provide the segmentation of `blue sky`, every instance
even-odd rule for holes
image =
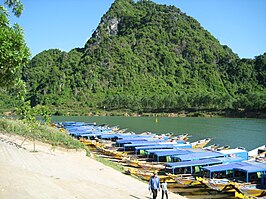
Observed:
[[[20,18],[16,18],[12,17],[12,22],[16,22],[21,25],[24,30],[26,43],[30,49],[33,56],[44,50],[53,48],[57,48],[61,50],[68,51],[76,47],[83,47],[91,35],[93,30],[96,29],[103,14],[107,12],[114,0],[22,0],[25,8],[23,13]],[[219,40],[222,45],[227,45],[242,58],[253,58],[258,55],[263,54],[266,50],[266,0],[152,0],[158,4],[174,5],[182,10],[181,11],[194,18],[207,30]]]

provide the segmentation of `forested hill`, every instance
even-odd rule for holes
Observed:
[[[132,0],[116,0],[108,11],[102,18],[99,25],[91,37],[82,49],[74,49],[67,53],[56,49],[44,51],[32,58],[31,63],[23,69],[23,78],[27,83],[29,91],[29,97],[34,105],[39,103],[72,109],[87,111],[91,109],[122,110],[130,110],[140,112],[174,112],[191,108],[216,110],[233,109],[266,110],[266,54],[258,56],[254,59],[241,59],[227,46],[223,45],[206,30],[194,19],[173,6],[159,5],[147,0],[140,0],[136,2]]]

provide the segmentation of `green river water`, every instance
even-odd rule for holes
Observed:
[[[163,133],[172,132],[176,135],[180,134],[187,133],[191,136],[189,140],[191,142],[208,137],[212,138],[211,144],[228,145],[232,148],[237,147],[245,147],[248,151],[266,143],[266,119],[254,119],[232,118],[179,118],[159,117],[157,124],[154,117],[128,117],[110,116],[106,117],[102,116],[96,116],[92,117],[88,116],[77,116],[73,117],[69,116],[55,116],[51,118],[53,122],[70,121],[77,121],[101,124],[106,124],[110,126],[118,126],[122,129],[127,128],[127,131],[132,131],[136,133],[139,133],[148,131],[159,134]]]

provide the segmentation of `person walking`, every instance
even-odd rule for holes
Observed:
[[[164,179],[163,183],[161,184],[162,190],[162,198],[160,199],[164,199],[164,194],[166,197],[166,199],[168,199],[168,195],[167,184],[166,180]]]
[[[153,199],[156,199],[157,197],[158,190],[159,192],[160,190],[160,181],[159,177],[158,177],[156,172],[154,172],[149,181],[149,189],[152,193],[153,197]]]

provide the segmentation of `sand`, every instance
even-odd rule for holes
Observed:
[[[98,199],[125,199],[129,198],[146,199],[151,198],[148,188],[148,184],[126,175],[100,163],[91,158],[85,156],[85,151],[76,151],[59,148],[52,149],[50,145],[38,142],[36,142],[36,146],[37,152],[32,152],[33,148],[33,143],[27,140],[22,146],[23,148],[19,147],[23,140],[21,137],[8,134],[0,133],[0,198],[3,199],[89,199],[93,198]],[[185,198],[176,194],[170,193],[169,199]],[[158,196],[157,199],[162,198]]]

